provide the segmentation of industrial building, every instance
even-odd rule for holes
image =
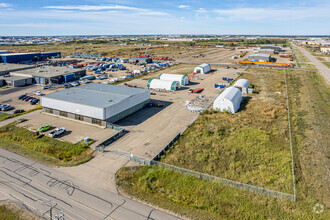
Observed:
[[[168,80],[154,79],[150,79],[148,82],[148,86],[147,84],[148,89],[162,90],[169,91],[175,91],[180,88],[180,83],[178,81]]]
[[[0,50],[0,54],[8,54],[8,51],[4,50]]]
[[[82,77],[86,75],[86,70],[82,69],[75,69],[63,67],[57,67],[44,66],[33,69],[29,69],[20,71],[12,72],[11,71],[11,75],[29,76],[33,78],[33,83],[38,84],[45,85],[52,84],[50,83],[58,84],[70,82],[75,80],[79,80],[81,76]]]
[[[194,72],[196,73],[205,74],[211,71],[211,68],[209,64],[205,63],[202,64],[194,68]]]
[[[243,94],[247,94],[248,92],[248,88],[249,84],[250,84],[248,80],[244,79],[241,79],[237,80],[233,86],[236,88],[238,88],[241,92]]]
[[[129,63],[135,63],[144,64],[148,64],[153,62],[151,58],[145,58],[141,57],[143,58],[139,57],[135,57],[133,58],[129,58]]]
[[[242,99],[241,91],[237,88],[233,87],[228,87],[230,88],[226,88],[215,100],[213,104],[213,109],[215,110],[226,111],[231,113],[235,113],[239,110]]]
[[[12,75],[6,74],[8,75],[0,76],[0,86],[18,87],[29,85],[33,84],[33,78],[28,76],[18,76]]]
[[[189,81],[188,76],[184,75],[175,74],[171,74],[161,73],[158,78],[161,80],[165,80],[178,81],[181,87],[182,86],[189,84]]]
[[[273,49],[261,49],[257,51],[257,53],[264,54],[269,54],[271,55],[275,54],[275,50]]]
[[[264,45],[259,47],[261,48],[259,49],[274,49],[275,53],[279,53],[281,51],[281,47],[273,45]]]
[[[18,63],[31,62],[35,62],[50,58],[57,57],[61,57],[61,52],[42,52],[40,53],[12,53],[0,54],[0,63]]]
[[[259,53],[255,54],[252,54],[248,56],[248,60],[253,61],[269,62],[271,59],[271,55],[269,54],[264,54]]]
[[[325,54],[329,54],[330,52],[330,47],[321,47],[320,50],[321,53]]]
[[[0,64],[0,76],[3,75],[10,74],[8,73],[19,71],[21,70],[32,69],[36,67],[33,65],[16,64],[1,63]]]
[[[109,123],[113,123],[143,108],[146,104],[150,102],[150,91],[145,89],[103,84],[95,83],[84,85],[64,90],[47,95],[41,97],[41,106],[43,107],[43,111],[52,114],[101,126],[106,128]]]

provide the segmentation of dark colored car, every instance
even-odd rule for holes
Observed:
[[[32,105],[33,105],[37,104],[40,100],[39,99],[35,99],[29,103]]]
[[[13,112],[14,114],[23,113],[25,111],[22,109],[18,109]]]
[[[4,111],[8,111],[14,109],[12,106],[7,106],[5,107],[4,107],[0,110]]]
[[[27,97],[25,94],[20,96],[19,95],[18,99],[21,100],[25,98],[26,97]]]

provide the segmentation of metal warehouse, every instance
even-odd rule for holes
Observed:
[[[269,54],[263,54],[260,53],[256,54],[252,54],[248,56],[248,60],[253,61],[269,62],[271,58],[271,55]]]
[[[35,62],[49,58],[56,57],[61,57],[61,52],[42,52],[40,53],[16,53],[0,54],[0,63],[11,63],[30,62]]]
[[[272,49],[277,53],[278,53],[282,50],[281,49],[279,46],[271,45],[264,45],[259,47],[261,48],[259,49]]]
[[[8,73],[13,72],[23,70],[35,68],[35,66],[33,65],[16,64],[8,64],[0,63],[0,76],[3,75],[10,74]]]
[[[144,64],[148,64],[153,62],[151,58],[145,58],[135,57],[133,58],[129,58],[129,63],[135,63]]]
[[[0,86],[4,86],[4,85],[12,87],[17,87],[29,85],[33,84],[33,78],[28,76],[15,76],[11,75],[7,74],[9,75],[0,76]]]
[[[105,127],[110,123],[113,123],[143,108],[146,104],[150,102],[150,94],[149,90],[138,88],[127,87],[112,85],[108,85],[95,83],[85,85],[60,91],[41,97],[41,106],[44,106],[43,111],[48,113],[86,122],[89,123]]]
[[[82,77],[86,75],[86,70],[82,69],[74,69],[63,67],[57,67],[43,66],[34,69],[30,69],[21,71],[17,71],[10,74],[13,75],[25,75],[33,77],[33,82],[37,84],[46,85],[51,83],[58,84],[69,82],[80,79],[80,77]]]
[[[189,84],[189,81],[188,76],[184,75],[175,74],[171,74],[161,73],[158,78],[162,80],[167,80],[178,81],[181,87],[182,86]]]
[[[266,54],[272,54],[270,55],[275,54],[275,50],[273,49],[261,49],[257,51],[257,53]]]

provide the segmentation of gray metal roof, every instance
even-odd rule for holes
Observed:
[[[81,69],[75,69],[64,67],[55,67],[47,66],[43,66],[34,69],[30,69],[26,70],[18,71],[16,73],[29,75],[41,77],[55,77],[57,76],[70,74],[78,72],[85,71]]]
[[[17,64],[4,63],[0,63],[0,72],[7,71],[14,71],[18,69],[30,68],[34,68],[36,66],[31,65]]]
[[[97,83],[93,83],[84,85],[77,87],[64,90],[53,93],[42,97],[54,99],[63,101],[85,105],[102,108],[105,108],[121,101],[132,96],[133,96],[148,92],[149,94],[149,90],[139,88],[125,87],[124,86],[108,85]]]
[[[257,54],[252,54],[248,56],[249,58],[252,57],[257,57],[266,58],[270,58],[271,55],[269,54],[265,54],[259,53]]]
[[[27,77],[21,76],[16,76],[11,75],[7,76],[0,76],[0,80],[8,80],[12,81],[26,79],[32,78],[33,77],[25,76]]]

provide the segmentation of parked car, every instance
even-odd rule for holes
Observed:
[[[61,134],[65,132],[66,130],[66,128],[62,127],[64,128],[56,128],[54,131],[50,132],[48,136],[53,138],[56,137]]]
[[[28,97],[26,97],[23,99],[21,100],[25,101],[28,101],[34,97],[26,96]]]
[[[34,99],[29,103],[32,105],[38,104],[37,103],[41,100],[38,99]]]
[[[38,129],[39,132],[43,132],[48,130],[53,126],[50,124],[48,125],[44,125]]]
[[[8,111],[14,109],[12,106],[8,105],[5,106],[1,108],[3,109],[0,110],[4,111]]]
[[[70,83],[73,87],[79,86],[81,84],[78,82],[74,82]]]
[[[20,96],[19,95],[18,100],[21,100],[27,96],[26,94]]]
[[[62,85],[64,89],[65,88],[69,88],[73,86],[72,85],[68,83],[66,83]]]
[[[14,111],[13,114],[23,113],[25,111],[22,109],[18,109]]]
[[[44,85],[42,89],[46,90],[44,89],[50,89],[51,87],[51,85],[45,85],[45,87]]]
[[[35,91],[34,94],[40,96],[44,95],[43,94],[43,93],[39,91]]]

